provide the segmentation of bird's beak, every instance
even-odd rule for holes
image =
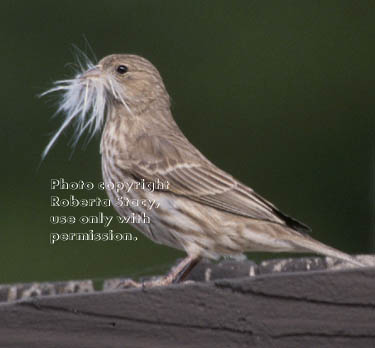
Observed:
[[[98,65],[97,65],[83,73],[80,77],[82,79],[87,79],[100,78],[101,76],[101,67]]]

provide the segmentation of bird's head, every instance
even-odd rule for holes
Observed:
[[[44,92],[41,96],[54,92],[60,92],[60,98],[58,112],[65,116],[65,120],[61,126],[52,138],[43,153],[44,158],[61,133],[71,122],[75,122],[75,128],[74,145],[87,128],[92,135],[101,130],[107,114],[110,110],[117,109],[119,117],[140,117],[150,106],[155,104],[159,107],[169,107],[169,97],[161,77],[157,69],[146,59],[136,55],[120,54],[114,54],[105,57],[95,64],[87,60],[84,65],[80,64],[80,71],[76,73],[75,78],[56,81],[54,87]]]

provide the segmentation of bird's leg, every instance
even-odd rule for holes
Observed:
[[[201,258],[197,257],[188,256],[180,262],[177,266],[173,267],[171,271],[164,277],[160,279],[154,281],[148,282],[144,285],[147,287],[158,286],[162,286],[169,285],[173,283],[177,283],[185,279],[191,270],[197,265]]]
[[[171,283],[177,283],[183,281],[188,275],[193,268],[199,263],[200,259],[199,257],[194,257],[188,256],[183,260],[175,267],[171,270],[171,272],[165,277],[171,279]]]

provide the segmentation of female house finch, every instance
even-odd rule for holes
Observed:
[[[66,119],[49,143],[42,156],[45,156],[59,135],[73,119],[77,122],[77,140],[87,127],[94,133],[104,128],[101,139],[100,151],[102,158],[102,170],[104,182],[169,182],[168,188],[153,191],[141,190],[124,191],[106,190],[118,213],[123,216],[144,213],[147,208],[143,206],[116,206],[115,202],[124,195],[134,200],[154,200],[160,203],[160,208],[147,210],[150,224],[132,224],[153,241],[186,251],[188,256],[168,275],[158,284],[166,284],[183,279],[191,268],[203,257],[214,259],[224,256],[237,256],[249,251],[284,252],[310,252],[329,256],[359,265],[363,265],[352,257],[313,239],[307,235],[308,227],[283,213],[251,189],[211,163],[187,140],[173,119],[170,108],[170,99],[158,70],[147,60],[136,55],[114,54],[104,58],[95,66],[89,60],[85,69],[70,80],[57,81],[55,86],[43,94],[62,90],[61,102],[58,110],[66,115]]]

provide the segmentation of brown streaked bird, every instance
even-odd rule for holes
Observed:
[[[309,252],[329,256],[347,261],[358,266],[363,265],[353,257],[313,239],[308,235],[309,227],[282,213],[279,209],[248,187],[214,165],[189,142],[175,122],[170,109],[170,99],[158,70],[146,59],[136,55],[114,54],[104,58],[95,65],[88,61],[85,68],[72,79],[60,81],[44,94],[56,91],[63,91],[59,111],[66,115],[66,119],[43,152],[44,157],[60,134],[71,121],[77,121],[76,141],[87,128],[94,133],[104,128],[101,139],[102,173],[105,182],[154,182],[158,180],[169,183],[169,188],[152,192],[145,190],[133,190],[128,193],[111,190],[107,192],[118,213],[123,216],[146,212],[150,219],[150,224],[132,224],[139,230],[155,242],[185,251],[188,256],[157,284],[167,284],[183,279],[202,257],[214,259],[224,256],[240,256],[245,252],[259,251],[266,252]],[[144,207],[116,206],[116,201],[121,195],[133,199],[157,200],[161,207],[148,210]]]

